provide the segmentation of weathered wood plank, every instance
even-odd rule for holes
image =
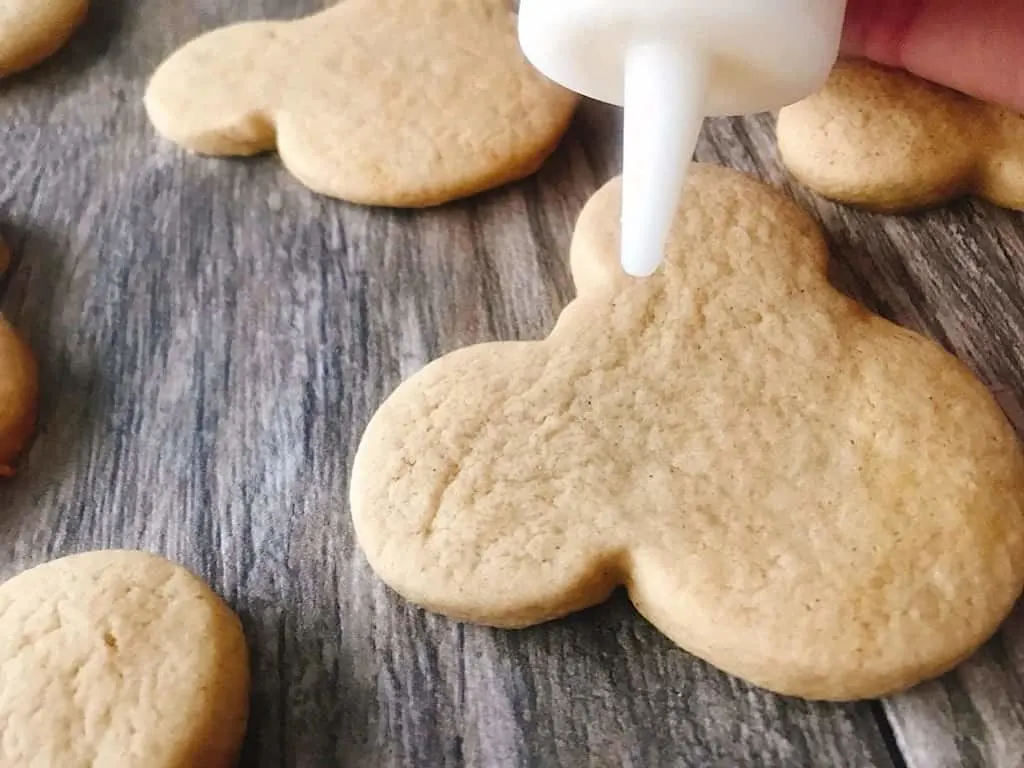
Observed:
[[[892,766],[875,707],[812,705],[754,691],[678,651],[633,613],[624,599],[551,625],[513,634],[460,626],[406,606],[376,582],[354,545],[346,509],[347,473],[360,432],[374,409],[401,379],[438,354],[478,340],[542,337],[573,292],[565,257],[574,220],[588,195],[616,171],[618,118],[611,110],[588,105],[562,148],[536,179],[438,210],[413,213],[367,210],[318,198],[301,189],[271,157],[242,162],[192,159],[154,138],[139,103],[146,78],[163,56],[201,30],[243,18],[294,16],[323,2],[107,0],[68,50],[35,72],[0,85],[0,227],[13,245],[18,269],[2,286],[4,306],[38,351],[45,375],[41,431],[16,480],[0,489],[0,578],[52,556],[99,546],[139,546],[173,556],[201,573],[241,612],[251,644],[256,684],[246,765],[635,765]],[[1023,235],[1020,218],[967,204],[911,221],[877,221],[792,192],[822,219],[834,238],[838,283],[888,315],[937,335],[1020,402]],[[911,765],[1011,765],[1020,739],[1022,632],[1019,617],[991,647],[953,676],[885,704]],[[787,185],[773,155],[769,120],[755,119],[711,124],[698,153]]]

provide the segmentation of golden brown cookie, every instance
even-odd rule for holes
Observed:
[[[219,768],[235,765],[245,730],[248,710],[249,670],[246,644],[238,618],[210,588],[186,570],[153,554],[125,551],[100,551],[68,557],[33,568],[0,585],[0,723],[0,765],[7,767],[33,766],[147,768]]]
[[[11,463],[19,455],[30,439],[35,427],[38,406],[39,386],[38,366],[31,351],[16,330],[0,315],[0,478],[15,474]],[[9,265],[9,253],[5,244],[0,239],[0,277]]]
[[[192,151],[216,155],[250,155],[276,147],[286,167],[305,185],[316,192],[356,203],[408,207],[431,206],[532,175],[554,149],[570,122],[578,98],[535,72],[519,49],[515,21],[507,0],[350,0],[300,21],[242,23],[208,33],[183,47],[160,66],[150,82],[144,102],[157,132]]]
[[[620,182],[612,181],[586,205],[574,238],[571,262],[579,293],[544,341],[481,344],[442,357],[401,385],[372,418],[354,460],[350,500],[357,538],[378,576],[410,601],[459,619],[504,627],[525,627],[599,603],[622,584],[641,613],[678,645],[732,674],[774,691],[805,697],[843,700],[887,694],[948,670],[984,642],[1008,614],[1024,583],[1024,457],[1009,423],[983,385],[937,344],[869,313],[828,285],[824,239],[808,216],[773,190],[734,171],[697,164],[692,173],[661,271],[646,281],[626,278],[618,264]]]
[[[48,57],[62,47],[86,16],[89,0],[0,0],[0,77],[29,68]]]
[[[964,194],[975,194],[1003,207],[1024,209],[1024,117],[901,72],[858,60],[839,62],[823,90],[779,112],[777,127],[778,143],[783,163],[797,179],[829,199],[882,212],[901,212],[942,203]]]
[[[0,315],[0,478],[15,474],[11,463],[28,443],[35,426],[39,385],[37,364],[30,350],[12,326]],[[9,266],[10,258],[6,244],[0,239],[0,277]]]
[[[36,362],[30,350],[12,326],[0,316],[0,478],[14,474],[12,463],[29,441],[35,426],[38,398],[38,371]]]

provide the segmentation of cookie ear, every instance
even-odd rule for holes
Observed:
[[[752,287],[746,294],[753,304],[778,291],[827,288],[827,248],[821,233],[794,203],[750,178],[710,164],[693,163],[661,271],[646,281],[634,281],[620,269],[620,236],[621,178],[611,180],[590,199],[581,214],[573,238],[570,258],[574,280],[580,295],[609,290],[614,292],[648,283],[670,282],[672,289],[721,293],[733,280]],[[832,292],[823,291],[824,302]],[[736,298],[744,292],[733,292]]]
[[[577,292],[582,295],[594,293],[603,290],[614,290],[624,288],[632,280],[622,269],[618,247],[620,242],[619,231],[619,208],[621,204],[621,177],[615,177],[594,194],[584,207],[577,221],[570,248],[570,268]]]
[[[537,453],[550,424],[549,411],[530,407],[531,392],[550,357],[547,345],[523,342],[482,344],[456,351],[426,367],[400,386],[377,411],[363,435],[353,464],[350,492],[352,518],[359,545],[379,578],[412,603],[453,617],[503,627],[518,627],[536,623],[538,613],[550,620],[602,602],[622,580],[621,547],[597,533],[602,521],[595,519],[592,534],[580,537],[568,519],[550,515],[544,501],[569,498],[575,493],[559,471],[531,473],[528,457]],[[555,461],[568,471],[595,446],[583,446]],[[517,473],[511,457],[522,457],[527,469]],[[585,517],[593,512],[584,500],[579,513]],[[603,487],[608,477],[594,477],[594,483]]]
[[[145,108],[156,130],[167,139],[200,154],[233,155],[250,155],[273,149],[275,144],[275,129],[272,115],[278,105],[282,86],[275,74],[273,63],[286,22],[247,22],[212,31],[190,42],[165,60],[151,78],[144,97]]]

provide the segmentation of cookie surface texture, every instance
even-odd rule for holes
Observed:
[[[779,150],[784,164],[798,180],[829,199],[882,212],[902,212],[931,206],[971,193],[1004,207],[1024,210],[1024,116],[921,80],[907,73],[857,60],[840,62],[821,91],[779,112],[777,131]]]
[[[61,48],[87,15],[88,0],[0,0],[0,77],[24,70],[40,62]]]
[[[335,7],[300,21],[242,23],[208,33],[183,47],[160,66],[148,86],[144,104],[158,133],[195,152],[217,155],[248,155],[275,148],[292,174],[313,191],[356,203],[402,207],[426,207],[475,193],[531,175],[553,151],[571,120],[578,98],[545,78],[532,68],[519,49],[515,19],[507,0],[346,0]]]
[[[610,182],[583,209],[572,245],[572,269],[579,293],[544,341],[482,344],[443,356],[403,383],[371,418],[354,461],[350,502],[357,538],[376,574],[409,601],[458,619],[504,627],[530,626],[600,602],[622,584],[641,613],[679,646],[734,675],[780,693],[820,699],[858,699],[896,691],[953,667],[993,633],[1011,609],[1024,583],[1024,460],[1013,430],[989,393],[959,362],[934,343],[873,315],[834,290],[826,280],[826,247],[816,225],[794,205],[758,182],[726,169],[696,165],[676,222],[663,270],[644,282],[626,278],[618,265],[619,182]]]
[[[141,552],[99,551],[59,559],[24,572],[0,586],[0,721],[5,724],[0,737],[0,766],[24,766],[178,768],[235,766],[247,719],[249,678],[246,644],[238,617],[201,581],[182,568],[159,557]]]

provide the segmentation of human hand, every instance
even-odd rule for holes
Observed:
[[[884,65],[903,68],[914,74],[987,101],[998,103],[1024,113],[1024,3],[1019,0],[849,0],[843,42],[843,54],[865,57]]]

